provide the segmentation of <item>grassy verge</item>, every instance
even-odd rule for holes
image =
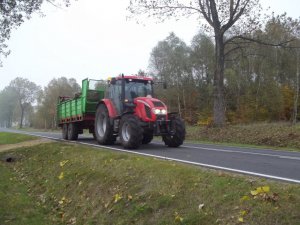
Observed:
[[[22,142],[32,140],[34,140],[38,138],[36,137],[20,134],[18,134],[14,133],[14,134],[6,132],[0,132],[0,145],[9,144],[13,144]]]
[[[27,127],[23,128],[19,129],[21,128],[14,128],[14,129],[23,131],[32,132],[56,132],[54,133],[58,132],[61,132],[61,129],[57,128],[58,129],[46,129],[38,128]]]
[[[38,221],[42,212],[49,224],[170,224],[208,224],[263,224],[267,225],[280,224],[299,224],[300,218],[300,185],[284,184],[260,179],[228,174],[172,162],[96,149],[75,145],[56,143],[52,143],[27,148],[9,153],[19,159],[13,163],[0,162],[1,174],[5,174],[5,178],[1,179],[0,193],[4,192],[13,195],[15,191],[8,188],[9,177],[13,177],[14,187],[24,189],[14,198],[21,199],[29,197],[39,206],[34,215],[27,212],[21,216],[26,218],[32,215]],[[28,207],[20,202],[13,205],[7,204],[0,204],[0,221],[5,221],[11,211],[17,214]],[[0,203],[5,196],[0,196]],[[21,224],[12,221],[10,224]],[[23,224],[34,224],[29,222]]]
[[[190,126],[187,127],[187,140],[196,141],[201,141],[215,143],[224,143],[262,146],[266,146],[280,148],[289,148],[295,150],[300,151],[300,126],[292,126],[287,123],[262,123],[258,124],[244,125],[239,125],[229,126],[222,128],[210,128],[195,126],[194,127]]]
[[[49,224],[47,216],[48,214],[47,207],[40,207],[36,198],[29,195],[28,192],[28,185],[18,181],[19,179],[14,172],[11,171],[7,166],[0,162],[0,218],[1,224],[28,224],[32,225]]]

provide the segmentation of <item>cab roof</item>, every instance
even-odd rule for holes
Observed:
[[[141,80],[149,81],[153,81],[153,78],[151,77],[140,76],[134,75],[124,75],[125,80],[126,79]],[[122,78],[122,76],[117,76],[119,77],[113,77],[117,80],[123,79]]]

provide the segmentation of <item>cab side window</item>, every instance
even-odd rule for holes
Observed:
[[[108,93],[108,98],[111,99],[114,105],[116,110],[117,110],[118,114],[120,114],[122,105],[121,102],[121,80],[117,80],[115,84],[109,86]]]

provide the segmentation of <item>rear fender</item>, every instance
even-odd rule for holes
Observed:
[[[103,104],[105,105],[108,111],[109,115],[109,116],[111,119],[117,117],[117,112],[111,100],[107,99],[100,100],[102,101],[97,105]]]

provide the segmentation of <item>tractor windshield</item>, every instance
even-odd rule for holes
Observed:
[[[129,101],[129,102],[133,102],[134,98],[139,97],[144,97],[151,96],[152,94],[152,81],[144,80],[138,80],[128,79],[127,81],[126,79],[125,90],[125,99]]]

